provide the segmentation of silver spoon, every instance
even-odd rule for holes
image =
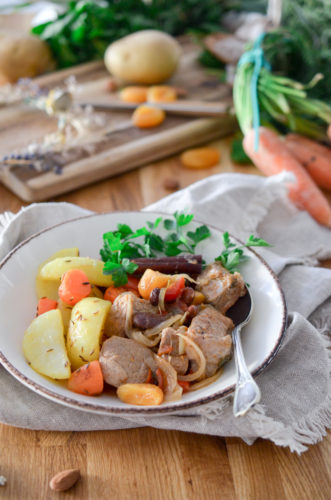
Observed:
[[[233,412],[235,417],[245,415],[250,408],[255,404],[260,401],[261,395],[259,388],[248,370],[244,357],[242,349],[240,334],[242,327],[246,325],[251,318],[253,309],[253,302],[251,296],[247,288],[247,293],[236,302],[227,312],[227,316],[231,318],[235,326],[235,327],[232,333],[232,337],[234,348],[237,378],[233,406]]]

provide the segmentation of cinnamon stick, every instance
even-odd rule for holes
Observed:
[[[146,269],[152,269],[167,274],[187,274],[191,276],[196,276],[202,272],[202,255],[184,255],[186,256],[181,256],[153,258],[140,258],[132,259],[132,261],[138,265],[138,267],[133,276],[140,276],[144,273]]]

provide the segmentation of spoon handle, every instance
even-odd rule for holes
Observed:
[[[256,403],[260,401],[261,395],[259,388],[248,370],[243,354],[240,335],[242,325],[237,325],[232,332],[232,337],[234,348],[237,377],[233,406],[233,412],[235,417],[242,416]]]

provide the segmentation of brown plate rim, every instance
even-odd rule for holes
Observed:
[[[172,414],[206,404],[224,397],[234,391],[235,386],[231,385],[220,391],[218,391],[211,395],[189,402],[177,404],[175,408],[167,406],[126,408],[108,408],[101,405],[73,400],[69,397],[64,396],[45,388],[24,375],[16,368],[11,363],[5,356],[0,347],[0,362],[10,374],[30,389],[44,397],[60,404],[81,410],[106,415],[153,415]],[[251,247],[247,249],[254,254],[268,270],[276,283],[280,294],[283,308],[282,325],[274,347],[269,355],[252,373],[253,378],[257,376],[273,361],[279,350],[285,334],[287,323],[287,308],[284,294],[277,276],[264,259],[254,250]],[[10,251],[0,263],[0,271],[6,263],[19,249],[27,244],[33,239],[60,226],[78,221],[84,219],[108,215],[115,213],[132,214],[137,214],[146,213],[157,216],[169,216],[170,214],[162,212],[125,211],[121,211],[104,212],[94,213],[70,219],[53,225],[33,234],[21,242]],[[223,232],[223,230],[211,224],[206,224],[216,231]],[[241,240],[234,236],[230,232],[230,236],[243,245]],[[206,223],[194,218],[194,222],[202,224]]]

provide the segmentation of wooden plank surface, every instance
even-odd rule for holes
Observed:
[[[132,125],[131,119],[132,111],[104,110],[95,109],[94,116],[99,118],[101,124],[70,144],[59,147],[42,155],[44,166],[61,166],[61,176],[58,169],[38,170],[23,166],[9,165],[0,161],[0,180],[22,199],[29,202],[44,200],[88,184],[93,180],[98,180],[113,176],[147,163],[181,151],[189,147],[224,136],[232,132],[237,126],[234,117],[224,113],[219,117],[181,116],[167,113],[166,119],[160,126],[149,129],[140,129]],[[41,144],[45,138],[55,134],[58,120],[24,103],[20,102],[0,108],[0,159],[13,153],[24,155],[31,144]],[[183,51],[179,68],[169,83],[187,91],[187,96],[170,105],[184,106],[191,102],[215,102],[226,107],[231,101],[231,89],[217,77],[200,65],[197,59],[201,49],[188,38],[184,36],[181,40]],[[58,86],[63,87],[68,76],[77,78],[73,91],[74,102],[105,104],[113,102],[120,103],[118,92],[111,93],[106,89],[110,77],[102,62],[93,62],[39,77],[35,80],[42,89],[49,89]]]
[[[250,447],[236,438],[226,439],[175,431],[166,431],[149,428],[100,432],[65,433],[24,430],[0,425],[0,473],[7,477],[7,487],[0,487],[0,499],[13,500],[29,500],[70,498],[82,500],[107,499],[194,500],[198,499],[247,500],[329,500],[331,488],[330,465],[330,434],[320,443],[312,447],[300,457],[283,448],[277,447],[268,441],[259,440]],[[258,173],[254,166],[237,166],[232,164],[229,157],[229,138],[211,143],[220,149],[222,155],[220,165],[208,170],[192,171],[182,168],[177,156],[57,197],[56,201],[68,201],[98,212],[116,210],[137,210],[169,193],[162,184],[166,178],[176,178],[182,188],[206,176],[221,172]],[[83,479],[71,490],[64,494],[52,493],[48,487],[48,481],[57,471],[79,466]],[[0,212],[7,210],[18,211],[24,204],[4,187],[0,185]]]

